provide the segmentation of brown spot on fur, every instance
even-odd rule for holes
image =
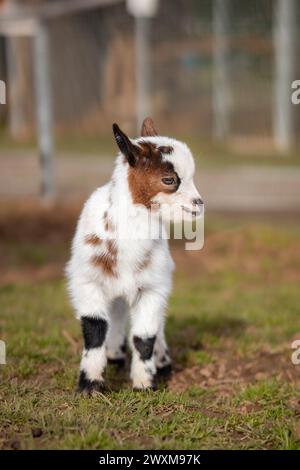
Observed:
[[[117,184],[115,179],[114,176],[113,176],[111,180],[111,185],[109,191],[108,203],[109,205],[108,209],[110,209],[112,207],[113,203],[113,193],[112,195],[113,190],[116,186],[116,184]]]
[[[117,259],[117,248],[115,240],[110,239],[105,242],[105,252],[99,255],[94,255],[91,260],[91,263],[96,267],[100,267],[106,275],[117,277],[116,271]]]
[[[106,244],[108,252],[111,257],[116,259],[117,253],[117,249],[115,241],[111,239],[107,240]]]
[[[104,223],[104,227],[105,231],[113,232],[115,228],[109,216],[107,211],[105,211],[103,217]]]
[[[180,182],[172,163],[162,159],[161,151],[157,148],[155,144],[143,140],[138,144],[141,150],[139,157],[135,166],[130,166],[128,170],[128,181],[134,204],[142,204],[149,208],[150,208],[153,197],[159,192],[172,193],[176,191]],[[178,184],[167,186],[162,183],[162,177],[167,177],[173,177]]]
[[[117,276],[116,270],[117,260],[117,248],[114,240],[108,240],[106,243],[106,251],[99,255],[94,255],[91,259],[91,263],[96,267],[100,267],[106,275],[113,277]]]
[[[101,244],[102,242],[102,240],[95,234],[89,234],[85,236],[85,243],[88,244],[96,246]]]
[[[151,261],[151,251],[149,250],[144,257],[140,262],[138,265],[137,269],[138,271],[142,271],[148,267],[150,265]]]
[[[99,255],[94,255],[91,260],[91,263],[96,267],[100,267],[106,275],[113,277],[116,277],[115,266],[115,261],[110,257],[106,255],[108,254],[103,254]]]
[[[169,152],[173,149],[169,146],[159,148],[153,143],[143,139],[139,140],[137,143],[133,143],[121,130],[118,125],[114,122],[113,129],[116,142],[124,158],[124,163],[129,163],[128,174],[128,181],[134,204],[143,204],[149,209],[153,198],[158,192],[173,193],[178,189],[180,182],[179,178],[175,171],[172,163],[168,161],[163,160],[162,153],[162,149]],[[147,118],[144,122],[142,132],[143,135],[154,135],[155,130],[148,131],[151,126],[153,127],[153,123],[151,119]],[[169,178],[170,184],[167,183],[166,180],[162,181],[163,178]]]

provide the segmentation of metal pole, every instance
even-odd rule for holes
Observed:
[[[140,131],[140,127],[144,118],[151,114],[151,99],[150,94],[151,78],[150,55],[150,46],[149,42],[150,38],[150,19],[145,17],[135,17],[135,44],[136,66],[136,108],[137,130]]]
[[[4,41],[2,37],[0,35],[0,105],[5,105],[6,103],[6,81],[5,83],[6,77],[4,63]],[[4,115],[6,111],[6,107],[4,107],[0,106],[0,120],[2,119],[2,115]]]
[[[55,187],[54,166],[53,157],[54,153],[52,108],[50,70],[49,41],[48,24],[44,21],[40,20],[36,28],[36,34],[34,38],[34,64],[35,80],[36,102],[37,127],[38,133],[38,141],[42,175],[41,194],[47,199],[52,199],[55,194]]]
[[[297,0],[277,0],[274,13],[274,38],[275,60],[275,75],[274,98],[274,113],[273,118],[274,124],[274,136],[275,142],[279,149],[284,152],[288,151],[293,143],[294,139],[293,104],[291,102],[292,82],[296,79],[295,62],[296,30],[296,6]]]
[[[4,81],[2,80],[0,80],[0,103],[1,105],[5,105],[6,103],[6,85]],[[1,113],[0,115],[1,117]]]
[[[20,138],[23,134],[26,121],[26,115],[22,98],[22,81],[24,74],[22,74],[22,54],[23,54],[21,42],[20,38],[12,37],[8,37],[6,43],[7,51],[7,63],[8,81],[9,85],[8,89],[9,97],[9,124],[10,134],[15,138]]]
[[[213,21],[214,43],[214,66],[213,89],[213,104],[214,126],[214,135],[218,138],[222,139],[228,136],[230,131],[230,120],[232,97],[231,93],[230,72],[230,44],[229,40],[230,24],[230,0],[214,0],[213,9]]]

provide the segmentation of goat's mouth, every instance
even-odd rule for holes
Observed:
[[[202,213],[202,207],[201,210],[192,210],[188,208],[187,207],[182,205],[181,207],[183,211],[184,211],[190,214],[194,217],[197,217],[201,215]]]

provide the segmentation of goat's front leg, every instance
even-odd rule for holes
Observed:
[[[98,316],[81,316],[81,323],[84,342],[84,347],[80,367],[80,374],[78,386],[78,391],[90,394],[94,392],[102,392],[105,388],[103,374],[107,362],[105,345],[108,329],[108,320],[106,316],[96,315]]]
[[[150,290],[142,292],[138,301],[131,312],[131,320],[132,324],[130,336],[130,340],[132,351],[131,378],[134,390],[155,389],[156,387],[155,382],[156,368],[154,356],[154,347],[161,323],[165,304],[165,298],[159,293]]]

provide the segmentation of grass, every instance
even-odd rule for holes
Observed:
[[[168,449],[222,448],[231,449],[300,449],[299,402],[300,368],[291,363],[291,341],[300,337],[299,281],[300,277],[300,225],[296,223],[275,224],[213,218],[207,223],[205,248],[201,253],[186,252],[176,244],[172,245],[177,267],[174,290],[170,301],[167,333],[176,369],[169,383],[160,382],[158,392],[132,393],[127,371],[119,373],[112,368],[107,369],[108,393],[90,399],[74,394],[77,377],[81,345],[80,329],[69,305],[61,272],[68,255],[68,245],[76,214],[65,216],[49,212],[31,214],[8,215],[2,214],[0,219],[1,251],[5,254],[0,272],[0,307],[1,311],[0,336],[7,343],[7,366],[0,366],[0,448],[117,449],[151,448]],[[54,263],[57,267],[41,277],[40,272]],[[16,222],[23,232],[15,235]]]

